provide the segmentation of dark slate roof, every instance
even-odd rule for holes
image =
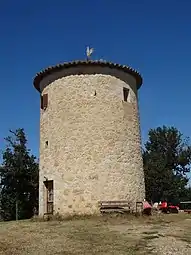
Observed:
[[[137,89],[139,89],[141,87],[142,83],[142,78],[140,74],[135,70],[130,67],[126,66],[127,65],[122,65],[115,63],[104,61],[98,61],[88,60],[82,61],[84,60],[79,60],[77,61],[67,62],[53,66],[47,68],[36,74],[35,78],[33,83],[35,88],[39,91],[40,91],[40,83],[42,79],[50,74],[55,73],[53,72],[59,71],[63,69],[72,67],[80,65],[86,65],[93,66],[91,65],[98,66],[103,66],[121,70],[131,75],[136,79],[137,85]]]

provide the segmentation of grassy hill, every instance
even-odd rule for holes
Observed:
[[[4,222],[0,223],[0,255],[23,255],[27,254],[38,255],[60,254],[77,255],[106,254],[127,255],[151,254],[155,252],[159,255],[172,254],[191,254],[191,219],[190,215],[180,214],[178,215],[167,215],[157,216],[150,218],[136,218],[132,216],[122,217],[102,217],[86,219],[76,219],[64,221],[52,221],[44,222],[32,221]],[[173,253],[165,253],[164,249],[166,249]]]

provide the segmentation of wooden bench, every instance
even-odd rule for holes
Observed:
[[[183,211],[187,213],[190,214],[191,214],[191,209],[187,209]]]
[[[103,213],[116,212],[121,213],[130,212],[130,203],[128,201],[122,200],[120,201],[101,201],[99,202],[100,212]]]

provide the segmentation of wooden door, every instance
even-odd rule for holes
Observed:
[[[46,192],[46,205],[47,213],[49,214],[53,214],[53,206],[54,200],[53,185],[53,180],[49,180],[51,181],[47,181],[45,182]]]

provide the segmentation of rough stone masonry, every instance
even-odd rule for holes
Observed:
[[[52,181],[53,185],[52,190],[52,196],[53,212],[67,215],[78,214],[99,214],[98,202],[102,200],[128,200],[134,208],[137,201],[143,201],[145,194],[145,189],[142,158],[141,153],[141,144],[139,118],[137,96],[137,91],[142,83],[142,79],[139,73],[129,67],[108,62],[92,61],[75,61],[51,67],[37,74],[34,80],[34,85],[41,95],[40,126],[40,163],[39,186],[39,214],[42,215],[48,211],[48,196],[46,182]]]

